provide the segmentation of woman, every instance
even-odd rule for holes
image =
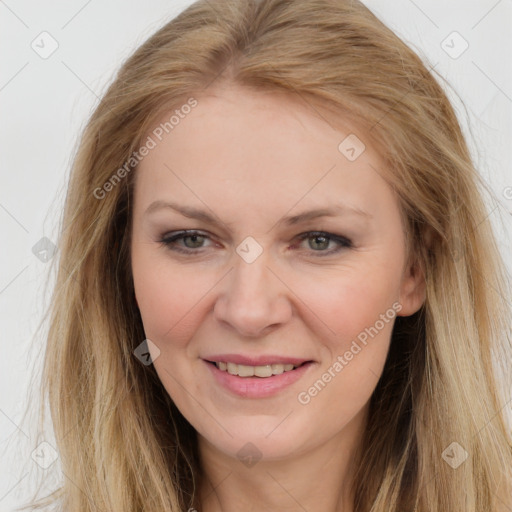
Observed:
[[[198,1],[156,33],[124,65],[87,125],[71,176],[60,243],[61,260],[51,313],[43,392],[48,397],[65,480],[51,499],[64,511],[109,510],[144,511],[321,510],[352,512],[510,511],[512,448],[496,366],[509,364],[510,352],[506,278],[481,196],[479,180],[453,110],[440,86],[415,54],[358,1],[306,0],[299,2],[276,0],[215,2]]]

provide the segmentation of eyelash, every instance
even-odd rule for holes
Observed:
[[[323,231],[308,231],[297,236],[300,242],[307,239],[318,238],[326,238],[329,242],[333,241],[339,244],[337,248],[326,251],[318,250],[320,251],[310,250],[318,257],[328,256],[339,252],[344,249],[348,249],[353,247],[352,242],[348,238]],[[170,250],[184,254],[197,254],[202,247],[196,249],[198,250],[180,248],[176,245],[176,241],[195,236],[205,237],[204,238],[209,239],[208,235],[204,234],[199,231],[193,230],[185,230],[169,235],[171,236],[163,236],[159,242]]]

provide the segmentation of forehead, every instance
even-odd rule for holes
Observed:
[[[260,91],[238,86],[224,85],[195,96],[197,103],[193,109],[173,109],[161,116],[147,134],[155,140],[155,146],[141,162],[137,168],[138,196],[145,197],[166,193],[178,198],[182,193],[197,203],[199,197],[237,198],[248,206],[250,202],[271,204],[276,201],[290,206],[302,197],[312,205],[322,205],[326,199],[342,194],[350,202],[365,200],[370,203],[388,186],[383,178],[383,161],[364,135],[339,118],[326,117],[326,112],[301,97],[274,91]],[[169,121],[173,114],[179,115],[179,123],[172,126]]]

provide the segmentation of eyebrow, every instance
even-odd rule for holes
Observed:
[[[303,212],[296,215],[288,216],[281,218],[277,224],[295,225],[310,220],[323,217],[335,217],[345,215],[355,215],[360,216],[368,220],[373,218],[373,215],[359,208],[354,207],[342,204],[338,204],[329,208],[315,209]],[[213,225],[221,224],[217,218],[213,215],[204,210],[189,206],[161,200],[157,200],[150,204],[148,208],[145,210],[144,215],[148,215],[156,211],[164,209],[170,209],[175,211],[188,218],[200,220]]]

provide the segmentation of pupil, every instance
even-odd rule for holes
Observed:
[[[194,247],[199,247],[201,244],[201,235],[190,235],[186,237],[185,240],[188,240],[192,242],[191,244],[185,244]]]
[[[320,240],[319,246],[320,244],[321,248],[317,246],[316,249],[323,248],[325,249],[326,248],[328,244],[328,240],[326,237],[322,236],[317,236],[313,238],[313,244],[316,245],[318,240]],[[315,247],[311,247],[314,248],[315,250]]]

